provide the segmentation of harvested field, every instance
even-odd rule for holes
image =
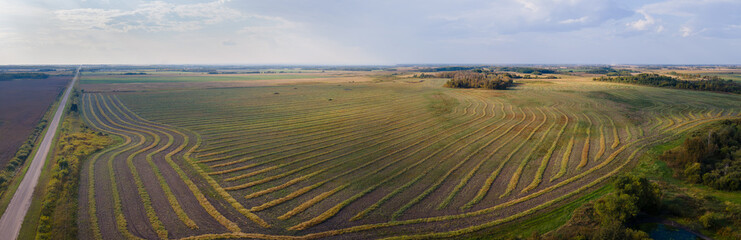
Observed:
[[[0,167],[4,167],[31,133],[45,113],[61,92],[67,83],[71,80],[72,76],[55,76],[45,79],[22,79],[10,81],[0,81],[0,115],[0,146]]]
[[[410,84],[405,81],[303,84],[233,88],[163,90],[159,91],[84,93],[82,115],[95,129],[121,137],[121,143],[94,156],[82,171],[80,220],[82,237],[107,239],[128,237],[151,238],[336,238],[425,237],[452,237],[505,223],[559,204],[592,189],[631,164],[647,147],[714,120],[738,117],[741,98],[733,95],[653,88],[571,79],[556,79],[546,84],[523,84],[512,90],[504,91],[441,88],[441,80],[429,80],[421,84]]]

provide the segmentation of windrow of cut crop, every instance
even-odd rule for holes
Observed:
[[[402,130],[407,127],[416,123],[412,121],[402,124],[393,124],[383,131],[369,135],[365,132],[361,132],[355,131],[355,133],[348,134],[345,136],[338,136],[335,138],[330,138],[320,142],[312,143],[312,145],[319,144],[331,141],[336,141],[333,143],[314,147],[308,150],[279,157],[273,158],[269,160],[260,162],[238,167],[234,167],[225,170],[210,172],[211,175],[223,174],[241,171],[281,160],[303,155],[314,152],[327,149],[331,149],[336,146],[357,140],[365,140],[362,142],[353,144],[352,146],[356,146],[368,143],[388,135],[394,134],[397,130]],[[281,151],[287,151],[290,149],[296,149],[304,146],[300,146],[287,149],[282,148],[275,152],[266,153],[258,156],[253,156],[239,160],[221,164],[213,165],[210,167],[223,167],[242,162],[275,154]],[[334,152],[344,150],[343,148],[338,148],[336,149],[322,152],[286,163],[277,165],[277,167],[281,167],[293,164],[311,158],[315,158],[324,155],[330,154]],[[241,179],[248,176],[243,175],[226,179],[226,181],[231,181]],[[423,115],[410,116],[412,119]],[[358,148],[355,150],[362,150],[362,148]]]
[[[129,146],[113,153],[109,157],[106,163],[108,172],[109,180],[111,184],[111,189],[114,202],[113,203],[113,209],[116,222],[116,227],[121,234],[128,239],[140,239],[133,235],[128,229],[128,223],[123,213],[121,199],[113,165],[113,162],[116,157],[122,153],[135,148],[137,146]],[[129,145],[132,141],[131,137],[126,135],[111,131],[109,127],[103,123],[98,115],[104,113],[97,100],[95,105],[93,105],[90,95],[85,95],[91,114],[95,119],[94,123],[90,120],[91,126],[96,126],[98,131],[100,131],[118,136],[124,139],[124,142],[121,147]],[[96,213],[97,208],[93,205],[90,209],[91,213],[91,221],[98,221]],[[92,191],[94,196],[94,184],[91,184]],[[98,111],[97,112],[93,110],[93,106],[97,107]],[[91,168],[91,172],[95,169]],[[96,201],[94,198],[92,202]]]
[[[367,108],[374,108],[378,105],[368,100],[385,98],[389,96],[374,96],[370,97],[364,97],[357,99],[346,99],[340,103],[333,103],[330,105],[317,103],[313,105],[303,102],[294,104],[279,106],[268,106],[260,108],[245,106],[241,102],[239,108],[234,109],[233,116],[237,116],[236,120],[225,118],[223,122],[220,122],[222,126],[230,126],[227,128],[220,127],[209,124],[213,121],[213,117],[224,117],[220,115],[210,115],[206,118],[194,118],[193,112],[220,113],[208,108],[201,108],[193,107],[181,110],[180,113],[168,113],[166,116],[169,123],[191,128],[200,132],[208,132],[212,131],[223,132],[243,129],[248,130],[261,128],[272,127],[270,123],[279,120],[285,120],[291,123],[304,123],[316,121],[326,120],[338,115],[332,115],[316,114],[321,111],[332,112],[342,112],[355,114],[360,113]],[[410,95],[399,98],[392,98],[392,102],[401,102],[415,97]],[[255,126],[248,126],[240,123],[245,120],[261,123]],[[301,114],[315,114],[311,117],[301,117]],[[259,115],[249,115],[253,112],[259,112]],[[386,100],[381,104],[387,104]],[[286,113],[292,114],[286,117]],[[268,112],[269,109],[274,112]],[[326,99],[322,102],[326,103]]]
[[[591,135],[591,130],[593,126],[593,123],[591,119],[586,113],[582,113],[582,114],[586,120],[587,119],[588,124],[586,127],[586,135],[583,146],[581,155],[580,162],[577,167],[577,170],[579,170],[587,165],[589,158],[590,145]]]
[[[284,121],[278,121],[272,122],[272,126],[281,123],[273,130],[264,128],[253,131],[233,130],[223,133],[218,133],[215,137],[207,138],[211,143],[209,148],[199,149],[199,152],[210,152],[207,154],[199,154],[199,157],[203,157],[236,151],[248,147],[247,143],[258,143],[256,146],[273,144],[286,141],[285,139],[298,136],[304,138],[314,136],[319,136],[317,138],[322,138],[329,133],[342,132],[346,130],[351,130],[358,126],[347,124],[353,122],[360,121],[368,123],[373,123],[384,120],[389,120],[391,115],[395,112],[393,105],[389,104],[370,109],[366,109],[355,115],[349,115],[342,111],[338,111],[338,116],[329,118],[322,121],[312,121],[310,125],[302,124],[291,124]],[[373,112],[384,112],[381,114],[368,114]]]
[[[501,171],[504,167],[512,158],[535,134],[547,121],[547,117],[540,106],[538,110],[543,117],[543,121],[533,129],[532,129],[527,137],[510,152],[494,171],[491,172],[475,196],[461,208],[466,209],[471,207],[481,201],[486,195],[489,191],[494,181],[498,176]]]
[[[333,159],[326,159],[321,161],[317,161],[309,165],[307,165],[298,170],[294,170],[281,176],[261,179],[259,183],[248,183],[227,188],[227,190],[237,190],[256,185],[257,184],[277,179],[318,164],[328,161]],[[332,146],[327,146],[320,149],[312,149],[302,152],[286,156],[252,164],[240,167],[232,168],[233,169],[242,170],[251,168],[265,164],[281,160],[285,158],[296,156],[330,147]],[[408,125],[398,125],[379,134],[384,134],[370,139],[362,135],[352,140],[343,140],[343,142],[348,142],[360,139],[365,139],[365,142],[356,143],[353,146],[365,144],[367,142],[372,142],[375,140],[380,139],[386,135],[392,134],[396,133],[393,130],[406,128]],[[301,158],[276,166],[277,168],[307,160],[314,159],[320,156],[343,150],[341,147],[337,149],[328,151]],[[260,173],[265,170],[259,170],[252,173],[248,173],[225,179],[227,181],[232,181],[256,175],[255,172]],[[339,156],[342,157],[361,150],[364,148],[353,148],[357,150],[351,151]],[[411,121],[409,125],[415,124],[419,122]],[[352,147],[347,147],[352,149]],[[224,172],[219,172],[220,174]],[[272,170],[273,168],[268,169]]]
[[[234,155],[226,157],[223,157],[215,159],[211,159],[201,160],[201,162],[209,162],[226,159],[230,157],[233,158],[233,157],[237,157],[243,155],[250,154],[248,153],[243,153],[239,155]],[[390,116],[393,116],[394,111],[387,111],[386,113],[380,114],[379,115],[381,116],[375,116],[379,119],[388,119],[392,117]],[[261,135],[252,137],[247,137],[243,135],[239,136],[244,138],[251,139],[262,139],[266,136],[265,135]],[[357,128],[357,125],[353,127]],[[374,121],[369,121],[372,122]]]
[[[347,101],[333,103],[328,106],[326,100],[307,102],[308,101],[295,102],[291,104],[266,104],[263,98],[259,102],[262,106],[251,106],[247,102],[241,101],[238,103],[239,109],[235,111],[233,116],[245,116],[252,112],[259,112],[264,114],[256,115],[250,115],[250,119],[261,120],[280,118],[288,120],[295,120],[299,118],[295,117],[287,119],[282,115],[287,110],[297,113],[302,112],[310,113],[327,108],[336,109],[362,107],[372,105],[374,99],[382,99],[386,95],[372,95],[355,98],[343,99]],[[193,109],[200,113],[204,113],[210,117],[213,117],[212,113],[219,113],[219,109],[214,109],[201,105],[196,105],[188,108],[180,109],[168,109],[167,114],[157,115],[155,120],[165,120],[171,124],[175,124],[194,129],[199,131],[210,128],[212,126],[202,126],[202,123],[208,123],[211,118],[204,118],[198,117],[204,115],[193,115]],[[147,111],[162,111],[161,106],[154,106],[150,107],[140,106],[140,109]],[[239,124],[239,121],[234,119],[223,121],[227,124]],[[173,98],[178,101],[178,96]],[[145,105],[152,103],[144,103]]]
[[[157,215],[151,201],[151,197],[145,188],[142,179],[133,162],[133,158],[137,155],[147,151],[155,147],[159,142],[159,137],[157,136],[152,144],[134,152],[128,155],[126,159],[126,163],[134,179],[140,199],[145,209],[144,209],[151,225],[159,237],[164,239],[168,237],[168,232]],[[119,128],[108,126],[107,127],[116,131],[122,132],[135,135],[142,140],[131,148],[137,148],[144,144],[146,137],[138,132],[123,130],[126,128],[115,122],[106,113],[111,113],[112,111],[106,102],[102,102],[107,111],[101,111],[104,118],[109,122]],[[96,95],[95,100],[99,107],[100,105],[99,100],[99,96]],[[102,123],[104,126],[107,124]]]
[[[333,194],[350,186],[352,183],[347,183],[334,189],[319,195],[293,209],[279,217],[279,219],[284,220],[289,218],[303,211],[317,203],[327,198]],[[373,176],[390,166],[399,162],[434,144],[436,142],[430,142],[427,146],[419,148],[415,151],[411,153],[399,158],[395,161],[388,163],[372,172],[365,175],[365,177]],[[410,145],[403,149],[401,149],[378,158],[379,160],[391,156],[396,153],[421,143],[423,141],[419,141]],[[381,184],[378,184],[368,189],[361,194],[356,194],[355,199],[356,199],[378,187]],[[462,124],[460,126],[469,125],[478,120],[486,116],[485,111],[482,111],[485,113],[479,117]],[[444,130],[433,136],[428,137],[427,139],[431,139],[446,132]],[[345,200],[345,205],[353,201]],[[343,207],[336,207],[338,212]],[[453,135],[448,133],[446,137]]]
[[[288,137],[284,137],[280,140],[272,142],[264,142],[260,141],[260,144],[253,146],[250,145],[242,146],[228,150],[206,154],[202,154],[198,156],[200,158],[218,154],[226,153],[249,148],[255,148],[251,151],[246,151],[214,158],[200,160],[199,162],[206,163],[230,159],[272,149],[281,148],[280,151],[285,151],[322,144],[323,143],[350,136],[356,136],[363,133],[355,131],[358,128],[368,127],[379,124],[376,121],[389,118],[393,114],[393,110],[387,113],[378,115],[373,118],[366,119],[368,123],[361,125],[347,126],[341,130],[347,130],[338,133],[332,134],[323,133],[317,137],[302,140],[298,140]],[[254,156],[248,157],[237,160],[215,165],[212,166],[216,167],[225,166],[246,161],[253,158],[267,156],[275,152]],[[264,135],[258,136],[242,135],[243,138],[248,139],[261,139],[265,137]],[[288,149],[285,148],[285,144],[277,144],[282,142],[289,143],[288,140],[294,140],[290,142],[293,147]],[[386,125],[392,125],[401,119],[394,119],[396,120],[388,121]],[[265,145],[271,146],[273,147],[261,148],[256,148],[258,146],[262,146]],[[420,111],[413,112],[418,115]],[[332,128],[328,126],[321,126],[327,128]],[[300,143],[310,143],[307,145]]]
[[[526,155],[520,163],[518,167],[513,174],[505,190],[498,198],[502,198],[508,196],[517,186],[521,177],[522,173],[527,165],[533,157],[533,155],[538,151],[532,150]],[[533,145],[535,149],[539,148],[552,130],[559,122],[555,120],[557,117],[551,108],[550,112],[554,119],[552,124],[549,126],[535,145]],[[515,150],[519,150],[527,141],[525,141]],[[548,119],[541,109],[540,109],[543,114],[547,122],[547,118]]]
[[[378,152],[390,151],[397,146],[395,145],[389,145],[375,151],[366,152],[366,153],[324,168],[312,173],[292,179],[283,184],[246,195],[245,198],[248,199],[260,196],[280,190],[305,180],[318,174],[330,169],[337,168],[348,163],[353,163],[358,160],[361,160],[365,157]],[[433,130],[428,127],[435,119],[428,119],[426,120],[417,122],[414,127],[407,129],[397,136],[387,138],[383,140],[367,146],[365,148],[373,147],[379,145],[385,144],[389,142],[403,138],[411,139],[416,134],[422,134],[423,135]],[[355,168],[337,175],[313,185],[311,188],[303,188],[302,191],[307,191],[320,186],[325,183],[355,171],[366,167],[380,160],[380,158],[376,158],[366,162]],[[261,210],[265,209],[265,206],[252,208],[253,212],[257,209]],[[363,149],[358,149],[345,155],[349,155]],[[415,134],[404,134],[405,132],[413,133]],[[333,158],[334,159],[338,158],[344,155]],[[406,142],[402,140],[400,143]],[[275,169],[271,167],[270,169]]]
[[[672,135],[663,137],[659,139],[642,144],[631,153],[624,162],[608,173],[570,193],[561,196],[555,199],[527,210],[527,211],[501,219],[479,225],[468,227],[454,231],[428,234],[424,234],[409,236],[404,236],[396,237],[396,239],[413,239],[439,237],[451,237],[493,226],[504,222],[508,222],[513,220],[530,214],[564,200],[580,192],[585,191],[593,186],[618,173],[628,164],[634,159],[638,152],[646,147],[672,138],[706,122],[711,120],[704,120],[697,123],[692,126],[676,132]],[[466,217],[465,215],[477,215],[487,213],[497,209],[501,209],[517,203],[526,201],[532,198],[551,191],[554,189],[575,181],[595,171],[605,167],[611,162],[622,152],[629,147],[639,142],[640,140],[628,143],[614,152],[604,161],[597,166],[567,180],[539,191],[535,194],[528,195],[519,199],[495,206],[491,208],[457,215],[451,215],[440,217],[434,217],[422,219],[415,219],[401,222],[387,223],[388,225],[381,224],[352,227],[357,231],[368,230],[391,225],[402,225],[423,222],[433,222],[456,219]],[[346,233],[352,231],[348,229],[344,229],[337,232],[332,232],[318,233],[314,236],[325,236],[338,233]]]
[[[121,148],[127,145],[131,142],[131,138],[124,138],[124,141],[109,147],[92,156],[88,161],[88,167],[87,180],[88,187],[87,192],[88,212],[90,224],[94,239],[103,239],[103,236],[101,232],[97,212],[97,205],[95,197],[96,196],[95,185],[95,165],[102,156],[110,152]],[[102,130],[102,127],[97,125],[99,121],[92,121],[89,115],[92,110],[88,110],[88,108],[92,109],[92,104],[86,103],[83,108],[82,114],[87,123],[92,127],[98,130]],[[113,133],[107,131],[105,133]]]
[[[594,157],[593,159],[595,162],[599,160],[604,154],[606,150],[606,140],[604,128],[605,128],[605,123],[602,117],[598,112],[596,117],[599,121],[599,149],[597,153]]]
[[[170,205],[180,220],[187,226],[192,229],[197,229],[198,227],[196,223],[186,214],[176,197],[157,166],[152,159],[154,155],[163,151],[173,145],[174,141],[174,137],[171,135],[163,132],[168,138],[168,142],[160,148],[154,151],[149,152],[145,157],[146,160],[156,177]],[[127,129],[146,132],[155,138],[155,143],[152,144],[156,146],[161,140],[160,136],[156,134],[157,130],[153,128],[145,127],[140,124],[134,125],[128,124],[133,127],[127,127],[122,124],[113,124]],[[119,114],[129,117],[115,102],[111,102],[111,104]],[[115,113],[110,114],[115,117],[119,121],[123,123],[129,123],[120,117]],[[109,95],[107,102],[112,100]],[[186,145],[180,145],[181,150]],[[135,121],[130,117],[128,121]],[[134,128],[133,126],[138,126],[138,128]]]
[[[436,136],[438,134],[429,134],[426,132],[431,130],[431,128],[426,128],[422,131],[418,131],[416,135],[422,136],[422,139],[413,141],[413,144],[409,144],[402,148],[392,149],[396,146],[390,146],[386,148],[378,150],[377,152],[386,152],[386,154],[380,157],[374,158],[374,160],[366,162],[361,165],[325,180],[309,186],[300,189],[286,196],[272,200],[259,206],[253,208],[253,211],[260,211],[277,205],[300,196],[329,182],[350,174],[362,169],[365,169],[370,166],[395,154],[411,148]],[[415,139],[420,137],[412,135],[408,139]],[[365,154],[370,155],[371,153]],[[289,214],[288,216],[293,216]],[[441,134],[442,132],[437,133]]]
[[[402,107],[414,104],[422,100],[416,98],[402,103],[394,101],[378,105],[362,106],[346,109],[338,109],[335,111],[322,111],[320,116],[308,117],[293,111],[293,114],[303,117],[296,120],[298,121],[285,121],[285,119],[269,119],[262,121],[250,119],[235,118],[240,120],[235,124],[222,123],[221,121],[235,121],[234,117],[222,119],[218,119],[219,124],[203,123],[211,129],[200,129],[204,137],[214,141],[237,139],[244,135],[251,134],[262,134],[274,132],[283,132],[290,133],[296,130],[309,130],[319,128],[327,124],[338,124],[347,122],[351,122],[374,116],[367,114],[370,112],[378,112],[395,107]],[[251,122],[245,126],[244,122]]]
[[[478,169],[500,149],[506,144],[500,144],[497,148],[479,161],[459,182],[451,191],[443,201],[438,205],[437,209],[442,209],[449,205],[450,203],[457,194],[468,182],[474,175]],[[522,118],[517,122],[475,150],[464,157],[464,161],[467,161],[474,156],[480,152],[484,149],[490,147],[493,143],[497,141],[503,136],[508,135],[511,130],[522,123],[527,117],[524,112],[521,108],[519,108]],[[512,104],[509,105],[509,110],[514,117],[515,114]],[[516,134],[512,135],[512,137],[517,137],[524,128]],[[503,124],[491,131],[496,131],[505,124]],[[487,133],[488,135],[492,133]]]
[[[445,180],[454,172],[467,162],[468,158],[463,159],[465,160],[460,161],[441,176],[424,191],[413,199],[404,205],[392,214],[391,219],[394,220],[400,217],[405,211],[421,201],[434,191],[438,189]],[[365,209],[370,211],[360,213],[352,218],[357,219],[356,217],[366,214],[374,209],[378,208],[382,204],[403,191],[418,181],[429,172],[440,164],[435,164],[422,174],[421,175],[398,188],[393,192],[388,194],[383,198],[367,209]],[[459,152],[464,149],[467,145],[462,145],[440,158],[441,160],[450,159]],[[460,139],[465,139],[498,123],[502,118],[484,127],[478,129],[470,133],[459,138]],[[470,141],[472,143],[477,142],[500,127],[497,127],[485,133]],[[451,146],[456,142],[448,144]]]
[[[612,116],[607,116],[607,118],[610,122],[613,132],[613,141],[611,147],[611,149],[614,149],[620,145],[620,139],[617,126],[616,125],[614,121]]]
[[[556,137],[544,156],[542,157],[540,165],[536,173],[532,182],[526,187],[521,192],[526,192],[535,188],[541,183],[544,174],[552,156],[557,147],[560,140],[567,127],[571,121],[570,117],[562,112],[556,107],[556,111],[558,111],[565,120],[560,130],[557,134]],[[568,157],[570,154],[571,149],[573,145],[573,135],[572,135],[570,143],[564,155],[561,168],[565,169],[568,162]],[[555,120],[555,113],[554,118]],[[576,127],[573,128],[576,129]]]
[[[190,139],[187,134],[172,128],[166,127],[142,118],[128,108],[117,98],[115,102],[118,105],[136,119],[130,118],[133,121],[139,124],[148,126],[152,129],[159,129],[160,132],[167,135],[169,138],[173,136],[167,132],[173,132],[179,135],[183,138],[183,143],[176,149],[166,154],[164,158],[167,163],[173,168],[180,178],[188,187],[196,199],[203,208],[208,213],[216,220],[232,232],[237,232],[241,231],[237,224],[231,221],[218,212],[196,185],[184,171],[173,160],[173,156],[182,151],[189,143]],[[191,149],[196,147],[194,145]]]
[[[398,171],[394,174],[375,184],[367,188],[361,192],[354,195],[317,216],[307,221],[305,221],[294,226],[289,228],[289,230],[301,230],[313,226],[322,222],[338,213],[342,209],[346,206],[363,196],[364,196],[387,182],[392,180],[401,175],[405,173],[409,170],[425,162],[438,153],[443,149],[448,147],[442,147],[426,157],[426,158],[419,160],[412,164]],[[337,188],[345,188],[350,185],[346,184]],[[451,134],[453,135],[463,131],[463,129]],[[472,121],[480,122],[480,117]],[[377,169],[380,170],[390,165],[385,165],[387,166]]]

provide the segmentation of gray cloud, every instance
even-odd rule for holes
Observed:
[[[741,63],[741,2],[734,0],[533,0],[403,0],[345,1],[326,0],[306,1],[296,0],[240,1],[191,0],[186,3],[169,0],[153,1],[5,0],[0,14],[0,64],[29,63],[243,63],[350,64],[439,63]]]
[[[250,16],[245,16],[238,11],[224,6],[224,1],[180,5],[158,1],[140,4],[136,9],[126,11],[117,9],[84,8],[55,11],[56,16],[62,23],[62,27],[73,30],[88,29],[96,29],[108,31],[128,32],[134,30],[139,30],[156,32],[161,31],[188,31],[200,29],[206,26],[229,21],[240,20]]]

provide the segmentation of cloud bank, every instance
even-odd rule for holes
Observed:
[[[325,0],[311,1],[289,0],[261,1],[156,1],[6,0],[0,12],[0,64],[79,63],[126,63],[130,64],[189,63],[218,64],[386,64],[409,63],[592,63],[740,64],[741,57],[741,2],[732,0],[664,0],[654,1],[632,0],[505,0],[493,1],[473,0],[337,1]]]

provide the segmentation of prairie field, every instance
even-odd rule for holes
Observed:
[[[278,74],[262,80],[298,78],[297,82],[234,87],[186,87],[172,83],[152,89],[139,84],[125,92],[106,91],[105,84],[196,81],[162,76],[104,76],[82,77],[82,115],[91,127],[118,138],[118,143],[94,155],[83,166],[80,189],[80,237],[88,239],[152,238],[189,239],[238,238],[409,238],[454,237],[492,228],[548,210],[599,188],[608,178],[630,168],[649,147],[716,120],[739,117],[741,104],[739,95],[646,87],[593,81],[585,77],[561,75],[561,79],[517,80],[517,86],[507,91],[443,88],[444,79],[391,78],[381,81],[301,82],[299,78],[327,75]],[[226,81],[202,75],[198,81]]]

